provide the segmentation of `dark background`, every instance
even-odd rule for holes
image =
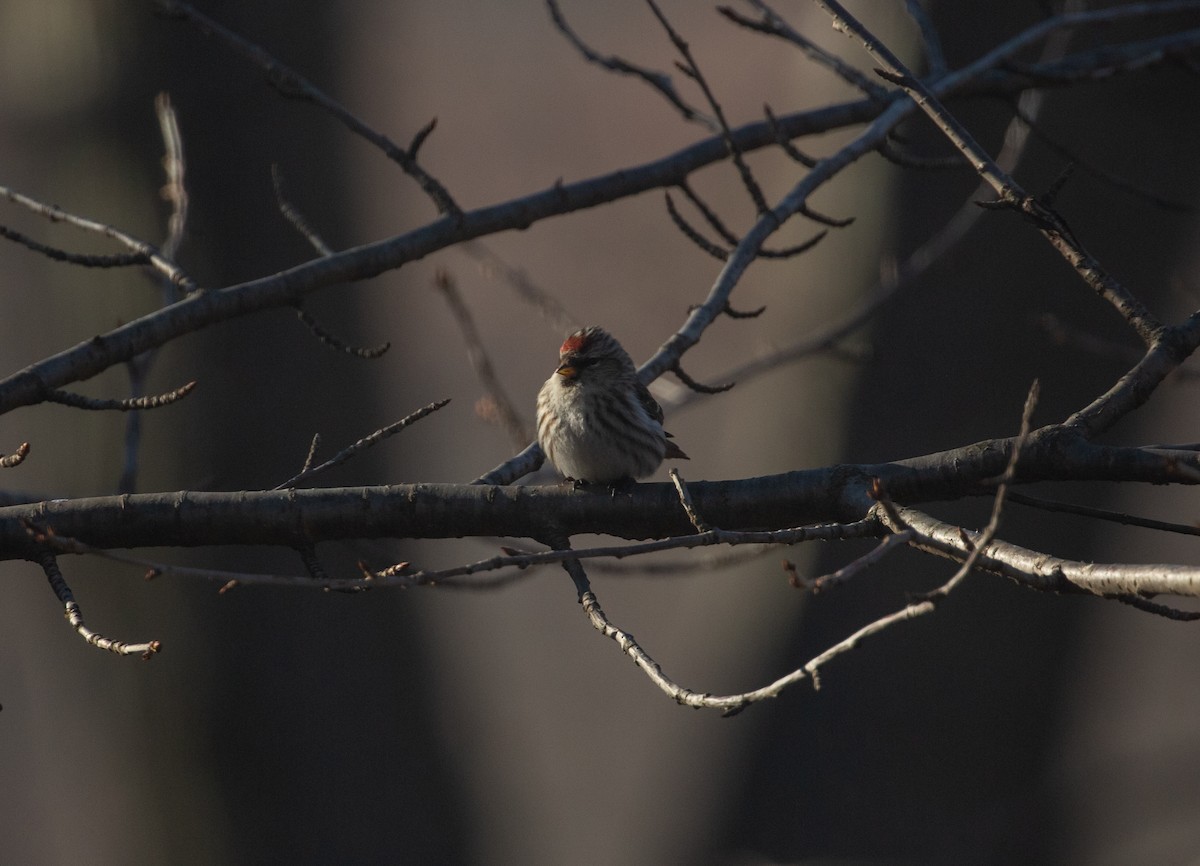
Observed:
[[[162,639],[165,651],[149,665],[100,654],[72,635],[36,566],[7,562],[0,625],[0,860],[16,863],[372,863],[1183,862],[1200,848],[1195,628],[1094,600],[1040,596],[989,576],[974,575],[933,616],[894,628],[830,665],[818,693],[802,685],[731,720],[676,707],[585,622],[565,575],[548,568],[504,592],[404,591],[349,596],[259,587],[217,595],[217,584],[166,578],[145,585],[138,569],[62,560],[91,627],[124,640]],[[281,99],[250,64],[146,3],[10,0],[0,11],[0,182],[157,242],[166,232],[154,94],[169,91],[183,126],[192,214],[180,261],[204,286],[225,286],[296,264],[311,252],[275,209],[269,167],[280,165],[296,203],[335,249],[395,234],[432,219],[433,207],[394,165],[313,107]],[[453,249],[362,285],[331,287],[309,304],[326,326],[357,344],[393,343],[384,359],[367,363],[323,348],[287,310],[259,314],[184,338],[159,354],[150,390],[200,381],[189,400],[148,416],[139,490],[263,488],[295,474],[316,431],[332,451],[442,396],[451,406],[322,480],[323,485],[472,479],[515,450],[472,410],[479,391],[454,322],[431,285],[438,266],[455,276],[509,390],[528,417],[561,335],[472,257]],[[681,410],[668,424],[693,459],[681,468],[688,479],[741,477],[833,462],[898,459],[1014,432],[1030,381],[1042,381],[1037,423],[1058,421],[1110,386],[1125,368],[1118,350],[1099,356],[1053,343],[1036,324],[1044,314],[1128,348],[1134,338],[1032,229],[1010,214],[992,213],[854,340],[869,363],[819,356]],[[201,8],[298,69],[372,125],[403,143],[432,116],[440,121],[421,157],[466,208],[655,159],[702,137],[642,84],[588,67],[553,29],[541,3],[515,3],[204,3]],[[903,551],[835,592],[809,600],[789,587],[775,552],[734,565],[643,579],[597,572],[593,579],[605,609],[685,686],[715,692],[759,687],[951,573],[948,565]],[[716,323],[686,365],[701,380],[841,317],[894,257],[904,257],[977,191],[968,172],[916,173],[870,156],[821,191],[814,204],[858,220],[797,262],[757,264],[736,291],[737,307],[769,306],[760,320]],[[486,239],[487,246],[559,297],[578,321],[609,326],[639,360],[647,357],[706,293],[719,268],[672,228],[655,194]],[[1197,76],[1168,68],[1051,93],[1042,109],[1043,128],[1084,160],[1178,201],[1196,201]],[[12,245],[0,250],[1,359],[9,372],[154,308],[157,292],[138,275],[74,270]],[[1164,211],[1078,170],[1058,204],[1086,246],[1169,321],[1198,306],[1195,216]],[[708,7],[664,2],[736,124],[853,95],[785,46],[731,27]],[[3,482],[50,497],[112,493],[119,475],[123,418],[41,405],[0,418],[0,450],[30,439],[34,454]],[[1002,535],[1062,557],[1194,562],[1194,544],[1010,507]],[[640,3],[563,4],[574,27],[600,50],[669,69],[672,49]],[[1034,2],[934,4],[950,63],[963,64],[1038,18]],[[329,545],[319,551],[329,570],[408,559],[429,566],[483,558],[496,547],[470,539],[446,544]],[[1194,385],[1174,381],[1110,438],[1125,442],[1194,440]],[[1192,492],[1094,487],[1037,491],[1188,523],[1196,518]],[[152,558],[240,570],[297,573],[302,565],[285,551],[149,551]],[[729,165],[694,178],[735,228],[754,215]],[[951,104],[993,154],[1011,114],[1000,100]],[[1048,188],[1066,161],[1034,141],[1015,174],[1034,193]],[[6,207],[1,221],[73,250],[109,247]],[[871,4],[869,23],[909,59],[915,31],[893,4]],[[834,545],[784,552],[810,575],[837,568],[863,548]],[[772,199],[791,188],[799,169],[774,153],[750,158]],[[870,63],[806,6],[790,20],[856,62]],[[976,526],[986,521],[987,502],[938,505],[938,516]],[[93,395],[123,394],[125,373],[115,369],[80,387]],[[923,122],[905,130],[915,151],[947,152]],[[815,155],[834,152],[845,133],[802,142]],[[812,233],[796,224],[778,245]]]

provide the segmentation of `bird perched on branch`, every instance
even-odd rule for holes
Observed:
[[[589,327],[571,333],[560,347],[559,366],[539,391],[537,407],[538,441],[545,455],[568,480],[606,485],[653,474],[665,457],[689,459],[662,428],[663,411],[638,378],[635,364],[620,343],[601,327]]]

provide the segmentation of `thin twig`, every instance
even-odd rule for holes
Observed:
[[[814,592],[824,591],[846,582],[868,568],[877,564],[890,553],[900,548],[914,536],[912,530],[906,529],[883,538],[872,550],[833,572],[820,576],[811,582],[811,587]]]
[[[869,322],[882,308],[899,294],[908,289],[935,263],[941,261],[970,231],[983,217],[983,211],[975,205],[971,195],[950,219],[902,262],[892,267],[883,269],[878,283],[866,293],[855,309],[841,321],[824,327],[792,343],[745,362],[721,375],[725,380],[742,382],[788,363],[829,351]],[[1027,146],[1028,137],[1016,133],[1026,127],[1015,118],[1007,128],[1002,147],[996,158],[997,163],[1007,171],[1014,170]],[[677,388],[659,401],[665,409],[677,409],[696,400],[698,395],[689,389]],[[1042,102],[1035,98],[1025,110],[1035,116]],[[1061,46],[1056,46],[1047,52],[1061,50]],[[1057,56],[1046,52],[1045,58]]]
[[[757,318],[763,314],[766,309],[766,304],[752,310],[740,310],[734,309],[731,305],[727,304],[722,312],[727,316],[734,319],[750,319]]]
[[[228,29],[181,0],[156,0],[166,13],[186,20],[207,35],[214,35],[239,54],[262,69],[271,85],[283,96],[311,102],[330,114],[352,132],[375,146],[415,181],[435,205],[439,213],[459,219],[463,213],[445,187],[418,164],[412,151],[406,150],[381,133],[375,130],[292,68],[284,64],[261,47]],[[413,143],[419,146],[423,137]]]
[[[1089,519],[1101,520],[1126,525],[1187,535],[1200,536],[1200,526],[1164,521],[1077,504],[1045,499],[1031,496],[1010,490],[1007,497],[1010,502],[1044,511],[1071,514]]]
[[[38,560],[49,582],[59,601],[63,604],[65,616],[72,627],[87,643],[99,649],[121,655],[137,655],[147,661],[161,650],[161,644],[157,640],[144,643],[132,644],[107,638],[93,631],[86,626],[77,603],[70,588],[62,574],[54,555],[48,551],[43,551]]]
[[[960,584],[975,566],[981,553],[995,537],[998,530],[1005,500],[1009,487],[1015,478],[1020,456],[1030,433],[1033,412],[1036,407],[1040,390],[1039,382],[1035,380],[1028,393],[1022,414],[1020,430],[1012,445],[1009,459],[1005,469],[998,482],[989,521],[980,534],[971,540],[971,550],[959,569],[944,585],[926,595],[927,600],[936,601],[944,597]]]
[[[330,578],[320,561],[314,545],[308,544],[296,548],[308,574],[312,580],[317,581],[329,582]]]
[[[698,394],[710,395],[725,392],[730,390],[735,386],[736,382],[731,381],[720,385],[706,385],[699,382],[694,379],[684,371],[681,365],[677,363],[672,369],[672,373],[682,382],[685,387]]]
[[[434,276],[434,286],[445,301],[453,316],[465,342],[468,358],[476,375],[484,389],[484,397],[476,409],[486,408],[487,414],[483,417],[498,424],[515,447],[519,448],[530,441],[532,434],[527,424],[502,385],[486,350],[471,313],[462,297],[452,276],[445,269],[439,269]]]
[[[1080,81],[1094,81],[1175,61],[1185,67],[1194,55],[1200,30],[1176,30],[1150,39],[1100,47],[1100,62],[1092,63],[1088,59],[1092,52],[1085,52],[1061,59],[1056,63],[1031,66],[1010,58],[1003,63],[1004,70],[1027,76],[1033,86],[1061,86]],[[1177,3],[1160,2],[1138,4],[1132,3],[1121,8],[1148,17],[1154,14],[1189,11],[1195,12],[1195,6],[1188,2]],[[1089,17],[1089,13],[1079,12],[1077,16],[1081,19]],[[1100,8],[1097,13],[1107,11]]]
[[[164,257],[172,261],[176,260],[186,234],[190,199],[186,187],[186,162],[181,131],[176,113],[167,93],[161,92],[156,96],[154,105],[163,142],[162,168],[165,176],[160,195],[170,207],[162,249]],[[124,453],[122,469],[116,489],[123,494],[136,492],[140,462],[142,437],[142,417],[140,412],[129,412],[125,418]],[[131,399],[142,398],[158,352],[155,346],[131,358],[126,363]],[[171,306],[182,298],[181,287],[155,270],[152,274],[159,285],[163,307]]]
[[[767,548],[818,540],[875,537],[883,530],[874,519],[845,524],[825,524],[780,530],[747,533],[718,530],[642,543],[562,551],[524,552],[505,547],[503,554],[443,569],[414,569],[406,562],[374,571],[361,564],[363,578],[331,578],[315,581],[312,576],[235,572],[154,562],[126,554],[101,549],[31,524],[26,527],[40,543],[58,552],[92,556],[141,568],[148,578],[171,575],[235,583],[240,586],[268,586],[323,589],[334,591],[356,591],[373,587],[402,589],[412,587],[496,588],[511,583],[532,568],[561,562],[567,558],[592,561],[603,567],[608,559],[617,560],[669,550],[698,549],[720,544],[752,546],[751,556],[758,556]],[[686,567],[694,572],[696,564],[690,561],[687,565],[653,564],[638,566],[648,573],[670,573]],[[719,567],[737,561],[731,553],[701,567]],[[487,580],[458,580],[490,572],[505,572]]]
[[[728,124],[721,106],[694,58],[689,45],[675,29],[654,0],[645,0],[676,49],[683,59],[683,63],[679,68],[699,85],[719,126],[719,130],[731,158],[751,199],[754,203],[759,214],[767,214],[770,210],[762,190],[745,160]]]
[[[1159,603],[1154,602],[1141,596],[1129,594],[1115,594],[1108,597],[1140,610],[1175,621],[1192,622],[1200,620],[1200,611],[1186,611]]]
[[[394,423],[378,430],[357,441],[320,465],[306,468],[291,478],[271,489],[276,490],[289,489],[299,482],[343,463],[362,451],[367,449],[397,433],[430,414],[442,408],[451,401],[447,398],[429,404]]]
[[[784,39],[797,47],[811,60],[831,70],[849,84],[873,99],[882,100],[887,98],[886,90],[855,67],[834,54],[822,48],[799,32],[762,0],[749,0],[750,5],[754,6],[763,17],[759,20],[752,19],[729,7],[718,7],[717,11],[731,21],[745,28]]]
[[[992,516],[988,525],[975,541],[970,552],[955,575],[942,586],[896,611],[868,624],[815,657],[802,667],[763,690],[745,696],[750,703],[749,696],[773,697],[789,685],[807,676],[811,678],[815,689],[820,687],[819,670],[832,659],[857,647],[862,640],[883,631],[897,623],[919,617],[932,612],[938,601],[954,589],[974,567],[981,551],[989,544],[997,529],[1007,488],[1015,476],[1018,458],[1029,431],[1032,413],[1037,401],[1038,386],[1035,381],[1028,395],[1022,416],[1021,431],[1014,443],[1011,455],[995,495]],[[904,535],[909,543],[919,535],[897,511],[881,485],[876,485],[875,496],[897,536]],[[880,556],[886,549],[881,546],[875,550]]]
[[[313,464],[317,450],[321,441],[321,437],[319,433],[315,433],[312,439],[301,470],[302,473],[309,471]]]
[[[110,225],[70,213],[57,206],[46,204],[5,186],[0,186],[0,196],[48,219],[52,222],[61,222],[112,239],[129,249],[134,253],[145,258],[147,263],[181,289],[190,292],[197,288],[195,284],[179,267],[169,260],[153,245],[135,238]]]
[[[1141,186],[1117,174],[1086,160],[1045,131],[1037,120],[1029,115],[1018,102],[1011,103],[1014,107],[1014,114],[1044,146],[1065,159],[1070,160],[1071,164],[1088,173],[1112,187],[1160,208],[1177,213],[1194,214],[1198,210],[1194,203],[1166,197]]]
[[[0,236],[17,243],[52,260],[83,266],[103,269],[138,266],[150,264],[149,254],[141,253],[110,254],[112,255],[74,253],[39,242],[22,233],[0,224]]]
[[[722,710],[725,716],[734,715],[750,704],[776,696],[788,686],[805,678],[811,678],[818,687],[817,674],[819,667],[830,659],[855,646],[863,638],[887,627],[893,621],[914,616],[907,609],[872,623],[815,658],[799,669],[763,688],[738,694],[717,696],[693,691],[678,684],[664,673],[661,667],[646,651],[632,635],[616,626],[603,611],[578,558],[570,557],[569,543],[560,539],[553,546],[569,556],[562,561],[575,586],[580,603],[594,628],[604,636],[614,641],[623,653],[633,659],[635,663],[657,687],[679,704],[696,708],[712,708]],[[922,602],[924,606],[932,608],[932,602]]]
[[[685,512],[698,533],[705,533],[712,528],[705,522],[696,510],[685,482],[677,469],[673,468],[668,472],[672,482],[676,489]]]
[[[682,234],[701,250],[719,261],[725,261],[728,257],[729,251],[708,239],[690,224],[676,208],[673,198],[669,190],[664,192],[665,201],[668,213],[672,221]]]
[[[559,299],[535,283],[524,270],[511,265],[481,241],[474,240],[459,244],[456,249],[467,254],[480,264],[481,269],[486,276],[499,275],[516,293],[519,298],[535,308],[556,334],[566,334],[581,327],[579,320],[568,312]]]
[[[174,403],[190,394],[195,388],[197,383],[193,380],[171,391],[161,394],[122,399],[113,399],[93,398],[71,392],[60,390],[53,390],[46,393],[45,397],[46,401],[81,409],[97,411],[135,411],[155,409]]]
[[[551,17],[555,26],[586,60],[609,71],[638,78],[658,92],[681,113],[685,120],[698,122],[714,132],[719,130],[717,122],[688,104],[678,93],[670,77],[664,73],[638,66],[614,55],[601,55],[585,43],[568,24],[556,0],[545,0]]]
[[[181,133],[176,113],[166,92],[160,92],[155,98],[155,108],[164,144],[163,168],[166,178],[160,194],[172,209],[167,223],[167,237],[162,246],[162,252],[169,259],[174,260],[182,244],[186,231],[189,208],[189,198],[186,187],[186,164]]]
[[[669,191],[665,191],[666,202],[669,215],[678,229],[705,252],[722,261],[727,260],[730,251],[707,239],[685,219],[676,207]],[[727,228],[714,211],[699,197],[685,180],[678,186],[715,231],[731,246],[736,246],[740,238]],[[764,247],[759,250],[759,257],[766,259],[789,259],[808,251],[826,236],[827,231],[821,231],[811,238],[797,245],[779,250]],[[837,228],[845,227],[853,223],[854,219],[838,220],[821,215],[803,208],[801,212],[815,221]]]
[[[278,208],[284,217],[309,243],[318,254],[324,257],[332,256],[336,253],[324,240],[294,204],[286,194],[284,177],[281,169],[277,163],[273,163],[271,167],[272,182]]]
[[[920,33],[925,54],[927,70],[931,78],[937,78],[945,74],[948,68],[939,33],[929,13],[925,8],[921,0],[905,0],[905,7],[910,17],[917,26]]]
[[[1106,300],[1121,314],[1147,345],[1153,344],[1163,327],[1139,299],[1102,267],[1073,234],[1061,217],[1040,199],[1029,194],[987,154],[958,119],[948,112],[930,87],[916,77],[898,57],[835,0],[816,0],[833,18],[835,27],[862,40],[868,50],[885,68],[880,74],[906,91],[914,101],[938,126],[946,137],[969,161],[981,178],[996,191],[998,204],[1018,211],[1028,218],[1096,293]],[[1064,15],[1054,20],[1053,26],[1034,27],[991,52],[972,66],[986,63],[992,67],[1010,57],[1019,47],[1063,25],[1065,21],[1079,16]]]
[[[970,167],[959,153],[941,157],[931,157],[919,156],[907,153],[899,149],[892,140],[886,140],[878,147],[878,152],[890,162],[901,167],[927,171],[957,169]]]
[[[768,104],[764,104],[763,110],[778,145],[789,158],[807,168],[813,168],[819,160],[800,151],[790,140],[780,124],[777,118]]]
[[[375,346],[359,346],[350,344],[326,329],[301,303],[297,303],[295,307],[297,318],[307,327],[314,338],[324,345],[338,352],[366,360],[374,360],[380,358],[390,350],[391,346],[390,340]]]
[[[271,171],[277,206],[283,216],[309,243],[321,257],[332,257],[336,253],[316,231],[305,217],[286,195],[284,178],[281,170],[277,164],[272,164]],[[371,347],[356,346],[348,343],[325,328],[304,306],[302,301],[297,301],[294,305],[299,319],[319,342],[339,352],[367,360],[377,359],[391,349],[390,341]]]
[[[569,558],[581,560],[606,559],[620,559],[671,550],[693,549],[715,545],[790,545],[816,540],[830,540],[879,536],[881,530],[877,520],[869,519],[846,524],[823,524],[778,530],[758,531],[738,531],[710,529],[695,534],[632,544],[573,549],[568,552],[555,550],[533,553],[511,553],[437,571],[405,570],[402,579],[395,582],[396,586],[414,586],[441,582],[451,577],[465,576],[510,567],[522,569],[532,566],[563,562]],[[383,585],[390,585],[384,578],[400,576],[386,569],[372,574]]]

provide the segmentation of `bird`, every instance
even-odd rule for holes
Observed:
[[[639,378],[631,357],[617,340],[603,328],[592,326],[571,332],[560,346],[558,366],[539,391],[537,406],[538,441],[544,454],[566,479],[577,483],[615,485],[651,475],[666,458],[690,459],[662,428],[663,411]]]

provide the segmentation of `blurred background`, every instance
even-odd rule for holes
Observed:
[[[829,666],[817,693],[803,685],[729,720],[677,707],[588,625],[562,571],[546,568],[501,591],[416,590],[348,595],[246,587],[218,596],[216,583],[165,578],[146,584],[139,569],[62,559],[89,625],[112,638],[162,641],[165,652],[148,664],[98,653],[72,634],[38,567],[0,563],[0,861],[7,863],[1008,863],[1187,863],[1200,856],[1200,702],[1197,628],[1095,600],[1043,596],[976,574],[930,617],[894,628]],[[554,294],[577,323],[605,325],[644,361],[704,297],[720,268],[672,227],[657,192],[485,239],[486,252],[451,249],[364,284],[329,288],[307,304],[324,325],[355,345],[393,344],[373,363],[328,350],[287,309],[258,314],[180,339],[158,354],[149,391],[200,381],[186,402],[147,415],[138,491],[269,488],[296,473],[316,432],[326,455],[435,399],[453,397],[449,407],[320,480],[325,485],[471,480],[517,450],[475,407],[480,394],[459,329],[432,282],[438,268],[455,279],[507,390],[530,422],[537,388],[552,370],[562,330],[516,296],[497,260]],[[192,213],[179,260],[206,287],[226,286],[297,264],[312,252],[276,209],[270,166],[279,165],[294,202],[335,249],[394,235],[433,219],[431,203],[393,164],[312,106],[281,99],[255,67],[149,4],[97,0],[4,0],[0,19],[0,183],[158,243],[167,232],[155,94],[169,92],[182,126]],[[1103,392],[1126,368],[1133,337],[1030,227],[992,211],[840,352],[795,363],[674,412],[667,424],[693,459],[679,468],[689,480],[737,478],[820,465],[905,458],[1015,431],[1030,381],[1043,384],[1036,423],[1056,422]],[[199,8],[270,51],[401,144],[436,116],[421,161],[467,209],[656,159],[703,138],[645,85],[588,66],[554,28],[541,2],[200,2]],[[696,555],[671,575],[595,569],[592,580],[606,611],[684,685],[703,692],[743,691],[766,683],[952,573],[948,565],[904,552],[834,592],[810,598],[788,586],[782,556],[811,576],[835,569],[866,548],[836,543],[713,564]],[[758,263],[736,289],[735,307],[768,309],[760,319],[716,322],[685,364],[702,381],[836,321],[978,192],[969,172],[915,172],[869,156],[824,188],[813,204],[854,222],[796,261]],[[1197,202],[1198,78],[1172,67],[1046,94],[1041,128],[1084,161],[1184,204]],[[76,270],[11,244],[0,249],[0,360],[5,374],[154,309],[160,295],[140,274]],[[1058,205],[1089,249],[1170,322],[1200,306],[1196,221],[1077,170]],[[709,6],[663,0],[735,125],[856,95],[783,44],[731,26]],[[40,405],[0,417],[0,451],[31,441],[30,460],[1,478],[10,495],[79,496],[113,493],[120,473],[124,417]],[[1009,507],[1004,537],[1074,559],[1196,562],[1194,541]],[[675,55],[641,2],[563,2],[571,26],[600,52],[669,71]],[[962,65],[1039,18],[1042,3],[931,3],[951,65]],[[496,544],[464,541],[321,546],[327,569],[344,574],[357,559],[439,566],[491,556]],[[1194,441],[1197,387],[1181,378],[1110,435],[1118,443]],[[1195,492],[1091,486],[1036,491],[1185,523],[1196,520]],[[248,571],[301,572],[287,551],[148,551],[159,560]],[[691,180],[738,232],[754,217],[732,166],[718,165]],[[1013,108],[999,99],[951,103],[991,152],[999,151]],[[915,63],[916,33],[900,4],[857,4],[871,27]],[[74,251],[113,248],[5,205],[0,222]],[[1030,191],[1045,191],[1068,160],[1034,139],[1015,172]],[[805,4],[779,8],[797,28],[869,68],[869,60]],[[775,152],[749,157],[772,201],[794,185],[802,169]],[[1046,315],[1115,347],[1098,355],[1053,339],[1040,324]],[[79,387],[97,397],[127,394],[126,372],[117,368]],[[989,502],[935,505],[944,519],[982,525]],[[948,152],[923,123],[904,130],[914,152]],[[798,142],[819,157],[850,138],[841,132]],[[814,230],[796,222],[772,244],[796,243]]]

